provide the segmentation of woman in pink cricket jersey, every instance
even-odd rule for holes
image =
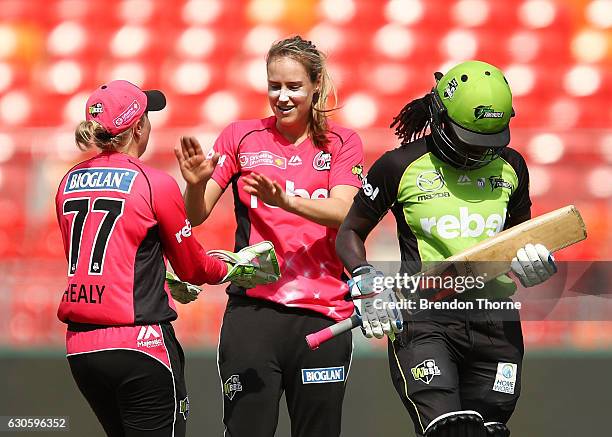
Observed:
[[[89,98],[86,105],[86,120],[79,124],[75,133],[76,143],[82,151],[96,146],[101,153],[76,165],[62,178],[56,196],[56,211],[68,262],[67,285],[58,310],[58,318],[67,325],[66,344],[67,356],[74,379],[101,423],[107,435],[114,437],[184,437],[189,406],[184,377],[184,355],[171,324],[177,317],[176,309],[168,288],[165,284],[167,257],[180,279],[198,284],[248,280],[252,272],[227,260],[241,255],[217,251],[218,256],[209,256],[193,236],[178,185],[170,175],[146,165],[138,159],[146,150],[151,128],[147,113],[165,108],[166,100],[160,91],[142,91],[130,82],[118,80],[101,86]]]
[[[187,185],[185,196],[188,216],[195,225],[202,223],[209,215],[225,189],[230,185],[234,196],[236,220],[235,250],[263,240],[271,240],[276,248],[282,276],[276,283],[246,290],[231,283],[227,290],[229,297],[221,331],[218,358],[224,401],[224,421],[227,437],[273,437],[277,425],[279,400],[284,390],[291,419],[292,437],[340,435],[342,403],[352,355],[352,342],[350,332],[311,352],[304,339],[306,334],[319,330],[351,315],[353,311],[352,303],[346,300],[347,287],[343,280],[343,267],[336,256],[334,247],[336,234],[361,184],[357,176],[363,161],[362,141],[355,132],[328,120],[327,98],[332,86],[325,65],[324,55],[310,42],[297,36],[274,43],[266,56],[269,104],[274,115],[263,119],[237,121],[225,128],[208,156],[217,166],[211,178],[207,177],[204,153],[195,138],[181,138],[181,147],[174,149]]]

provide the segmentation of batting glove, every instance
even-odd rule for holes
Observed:
[[[348,284],[357,314],[361,316],[363,334],[368,338],[382,338],[385,334],[391,336],[402,331],[403,327],[403,317],[398,309],[399,301],[394,290],[390,288],[385,289],[382,285],[383,274],[372,266],[366,265],[355,269]]]
[[[258,285],[268,284],[276,281],[281,278],[280,270],[273,244],[267,240],[245,248],[236,253],[222,250],[212,250],[208,252],[208,255],[215,257],[227,263],[228,267],[228,271],[225,277],[218,283],[229,282],[244,288],[252,288]]]
[[[382,283],[384,278],[383,274],[370,265],[365,265],[354,269],[351,275],[353,277],[348,282],[348,283],[352,299],[360,299],[380,292],[384,290]]]
[[[166,271],[166,282],[170,290],[172,297],[177,301],[183,304],[186,304],[193,301],[197,299],[200,292],[201,292],[201,288],[187,282],[182,281],[173,273],[169,271]]]
[[[548,279],[557,272],[557,267],[553,256],[547,248],[541,244],[528,244],[518,250],[516,255],[512,260],[511,269],[518,278],[524,287],[530,287],[540,284]]]

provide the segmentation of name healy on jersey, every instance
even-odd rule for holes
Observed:
[[[102,304],[103,296],[105,289],[105,285],[91,284],[82,284],[70,283],[66,289],[62,297],[62,301],[75,303],[98,304]]]

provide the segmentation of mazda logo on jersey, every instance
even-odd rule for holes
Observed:
[[[313,165],[314,169],[319,171],[330,170],[331,164],[331,154],[327,152],[323,151],[319,151],[315,156],[313,160]]]
[[[432,192],[437,191],[443,187],[444,187],[445,183],[443,176],[436,170],[431,170],[420,173],[417,177],[416,182],[417,186],[421,191],[428,192]]]

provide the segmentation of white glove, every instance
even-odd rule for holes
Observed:
[[[394,290],[382,288],[382,282],[383,274],[375,269],[373,266],[367,265],[355,269],[352,274],[352,278],[348,282],[356,312],[361,316],[362,322],[362,332],[368,338],[376,337],[381,339],[385,334],[391,336],[402,331],[403,327],[403,317],[398,309],[399,301]]]
[[[276,281],[281,277],[280,270],[273,244],[267,240],[262,242],[246,247],[235,253],[223,250],[214,250],[208,251],[208,255],[218,258],[228,264],[228,271],[225,277],[218,283],[221,283],[229,281],[241,287],[248,288],[252,288],[258,285],[271,283]]]
[[[518,278],[524,287],[529,287],[540,284],[548,279],[557,272],[557,267],[553,256],[547,248],[541,244],[526,244],[525,247],[519,249],[516,255],[512,260],[511,269]]]
[[[176,275],[169,271],[166,271],[166,283],[168,284],[172,297],[177,301],[183,304],[186,304],[193,301],[197,299],[200,292],[201,292],[201,288],[192,284],[180,280]]]

